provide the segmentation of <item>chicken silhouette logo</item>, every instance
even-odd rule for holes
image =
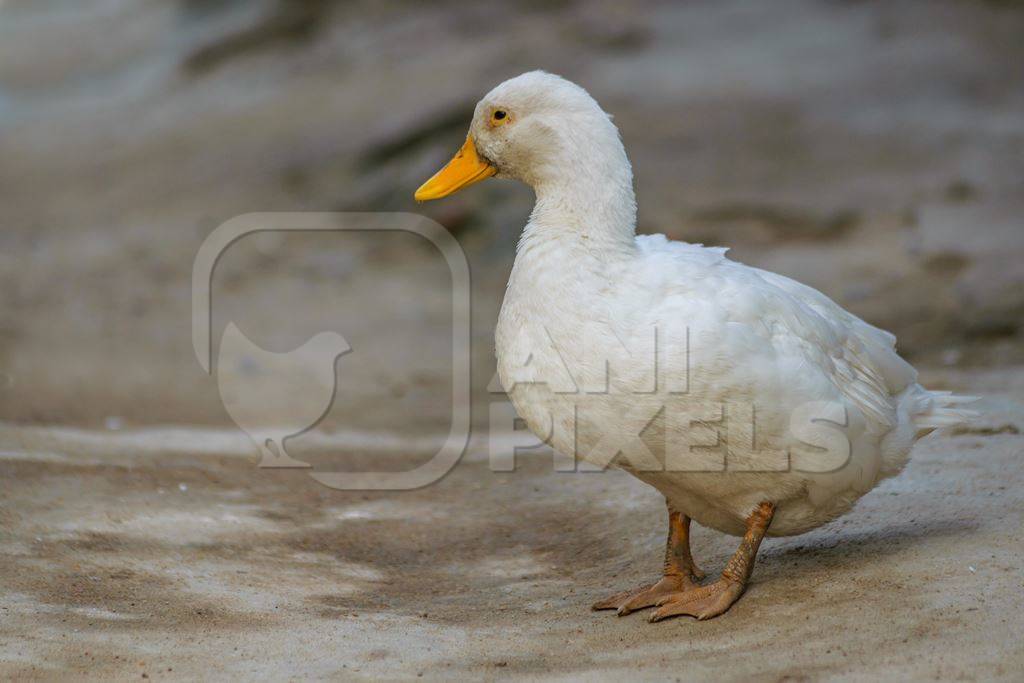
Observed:
[[[253,440],[260,451],[260,468],[307,468],[312,466],[288,455],[284,444],[287,438],[298,435],[316,425],[325,415],[333,402],[335,391],[335,361],[352,349],[339,333],[322,331],[294,350],[281,353],[268,351],[251,342],[232,321],[227,326],[221,340],[217,368],[218,385],[223,404],[231,417]]]
[[[310,471],[310,476],[322,485],[339,490],[411,490],[436,482],[455,466],[468,446],[470,429],[470,283],[468,261],[457,241],[443,226],[421,215],[397,212],[244,213],[221,224],[206,237],[195,257],[192,278],[192,346],[204,372],[214,374],[212,295],[213,274],[221,255],[240,239],[253,233],[297,231],[312,234],[326,232],[405,233],[434,246],[451,274],[451,418],[449,432],[431,458],[408,470],[356,471]],[[320,332],[289,352],[268,351],[249,340],[237,325],[229,321],[221,337],[215,373],[222,402],[231,419],[254,440],[261,468],[311,468],[310,464],[289,455],[286,448],[287,440],[316,426],[332,406],[336,389],[335,362],[353,349],[337,332]],[[339,437],[331,451],[343,458],[350,447]],[[325,311],[325,319],[336,320],[337,311]]]

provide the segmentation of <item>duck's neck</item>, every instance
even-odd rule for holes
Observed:
[[[631,166],[616,135],[613,143],[600,149],[584,146],[574,147],[579,152],[562,158],[556,168],[550,168],[548,173],[541,173],[530,182],[536,194],[536,203],[520,243],[519,253],[529,246],[540,242],[573,243],[594,256],[611,258],[632,254],[636,248],[635,238],[636,206]]]

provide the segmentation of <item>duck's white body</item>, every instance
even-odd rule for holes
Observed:
[[[815,290],[787,278],[733,262],[721,249],[670,241],[660,235],[636,237],[632,170],[612,120],[582,88],[549,73],[531,72],[500,84],[478,104],[466,144],[454,160],[417,191],[417,199],[437,199],[490,175],[520,179],[536,191],[537,203],[521,238],[495,335],[499,375],[518,413],[535,433],[561,452],[602,467],[612,462],[663,492],[672,509],[722,532],[741,535],[757,526],[757,519],[770,520],[770,535],[803,533],[841,515],[881,480],[902,470],[914,441],[934,428],[960,421],[965,415],[955,407],[965,399],[921,388],[915,370],[896,354],[894,336],[862,321]]]
[[[725,456],[725,471],[643,471],[624,463],[634,475],[658,489],[673,506],[704,525],[741,536],[748,513],[763,499],[778,504],[769,534],[799,534],[841,515],[884,478],[900,472],[918,435],[943,423],[942,395],[932,394],[916,383],[916,371],[895,353],[893,336],[856,318],[818,292],[789,279],[730,261],[721,250],[670,241],[659,235],[636,237],[633,250],[596,250],[532,220],[517,257],[498,322],[496,340],[499,373],[521,418],[557,450],[586,460],[606,433],[636,434],[636,419],[665,409],[643,433],[643,441],[663,466],[667,430],[693,428],[664,417],[675,409],[690,413],[696,403],[712,412],[721,405],[723,420],[713,425],[725,453],[731,419],[746,420],[754,414],[755,449]],[[832,427],[849,439],[848,461],[834,469],[823,453],[820,467],[814,462],[815,454],[792,430],[794,413],[811,402],[845,407],[847,428]],[[604,371],[587,365],[623,357],[620,349],[647,348],[654,328],[663,344],[660,384],[689,388],[686,393],[630,391],[647,383],[641,362],[630,377],[628,365],[620,362],[609,371],[611,393],[586,393],[587,375]],[[790,452],[790,470],[777,472],[780,453]],[[579,391],[565,391],[567,370]],[[533,382],[515,382],[526,367]],[[732,432],[746,434],[749,428],[739,424]],[[677,435],[676,443],[686,443],[687,435]]]
[[[538,150],[526,161],[504,160],[505,172],[533,185],[538,201],[521,239],[496,330],[497,369],[517,411],[533,431],[559,451],[587,461],[604,436],[637,434],[637,419],[660,412],[642,432],[642,440],[660,467],[639,466],[620,456],[617,464],[659,490],[676,509],[714,529],[742,536],[748,513],[763,500],[778,505],[768,533],[781,536],[806,532],[842,514],[882,479],[900,472],[916,439],[938,426],[958,422],[957,397],[927,391],[917,383],[917,372],[894,351],[895,337],[860,320],[817,291],[792,280],[729,260],[722,249],[670,241],[661,235],[636,237],[631,169],[614,125],[583,90],[559,78],[539,73],[525,75],[499,86],[482,103],[515,99],[515,90],[536,91],[537,80],[555,79],[545,86],[566,89],[560,103],[571,127],[543,126],[544,152]],[[808,405],[849,445],[848,453],[821,453],[807,442]],[[691,448],[693,423],[676,415],[716,414],[723,418],[712,426],[718,449]],[[647,364],[622,362],[622,349],[647,348],[656,329],[658,389],[650,393]],[[482,156],[508,154],[508,149],[482,131],[475,137]],[[608,392],[592,392],[592,377],[611,366]],[[726,469],[706,465],[708,455],[717,452]],[[672,468],[666,468],[666,443],[673,452]],[[607,447],[595,459],[607,465]],[[780,472],[780,453],[789,464]]]

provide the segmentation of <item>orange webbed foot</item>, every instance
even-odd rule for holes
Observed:
[[[724,613],[736,602],[743,592],[745,587],[742,583],[724,578],[706,586],[701,586],[685,592],[668,595],[661,599],[657,604],[658,609],[650,615],[649,621],[656,622],[674,616],[686,615],[695,617],[699,620],[709,619]]]
[[[671,576],[665,576],[656,583],[644,586],[637,589],[621,592],[592,605],[592,610],[603,610],[616,609],[618,616],[624,616],[634,611],[658,605],[675,595],[679,595],[694,589],[697,585],[690,579],[683,576]]]

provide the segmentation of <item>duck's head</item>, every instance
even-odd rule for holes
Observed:
[[[442,198],[489,177],[495,176],[520,180],[539,190],[545,186],[565,186],[575,181],[606,180],[613,174],[631,184],[631,172],[617,130],[609,117],[583,88],[558,76],[541,71],[533,71],[508,80],[497,86],[477,104],[466,141],[454,158],[416,191],[415,200],[424,201]]]

